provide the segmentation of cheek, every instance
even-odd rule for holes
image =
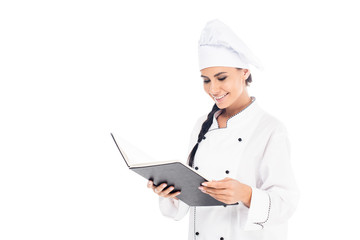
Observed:
[[[208,84],[204,84],[203,87],[204,90],[208,95],[209,91],[209,85]]]
[[[237,89],[235,91],[240,94],[243,92],[244,88],[243,84],[239,83],[233,86],[234,88],[232,89]]]
[[[244,87],[245,86],[241,85],[239,87],[239,92],[242,93],[244,89]]]
[[[224,83],[223,88],[226,92],[230,92],[231,93],[236,91],[237,87],[235,84],[225,84]]]
[[[237,98],[242,94],[244,89],[242,85],[240,84],[235,84],[231,86],[228,86],[227,90],[231,93],[230,97],[235,99]]]

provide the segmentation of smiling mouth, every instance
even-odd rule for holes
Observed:
[[[215,101],[217,103],[223,99],[223,98],[229,94],[230,93],[227,93],[219,97],[214,97],[213,95],[213,98]]]
[[[216,99],[220,99],[226,96],[228,93],[225,94],[219,97],[213,97]]]

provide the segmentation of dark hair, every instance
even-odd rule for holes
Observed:
[[[215,103],[210,113],[207,115],[207,119],[203,122],[200,132],[198,136],[198,139],[196,144],[193,148],[188,157],[188,165],[191,167],[193,167],[194,161],[194,157],[198,148],[199,143],[204,139],[204,135],[207,133],[213,122],[213,117],[216,111],[219,110],[219,109]],[[248,78],[246,80],[246,86],[249,86],[249,83],[253,82],[252,81],[251,73]],[[237,69],[241,70],[243,68],[237,68]]]
[[[196,145],[195,145],[190,153],[188,158],[188,162],[189,166],[193,167],[195,153],[196,153],[199,143],[203,140],[204,136],[208,131],[211,125],[212,125],[214,113],[219,109],[215,103],[211,111],[208,115],[206,120],[203,122],[198,138]]]

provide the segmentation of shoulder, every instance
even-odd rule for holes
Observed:
[[[191,132],[190,141],[190,145],[189,151],[191,151],[192,147],[196,144],[198,137],[199,133],[200,133],[203,122],[207,119],[207,114],[203,114],[205,115],[200,116],[196,121]]]
[[[265,110],[260,107],[259,108],[259,127],[262,128],[272,134],[275,133],[280,133],[287,134],[287,129],[284,122],[277,117]]]

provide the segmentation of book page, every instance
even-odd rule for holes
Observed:
[[[153,158],[138,148],[136,147],[131,143],[124,139],[119,136],[119,134],[114,134],[113,132],[113,135],[119,147],[127,159],[126,159],[129,165],[131,166],[144,163],[144,164],[149,163],[155,162],[154,158]]]

